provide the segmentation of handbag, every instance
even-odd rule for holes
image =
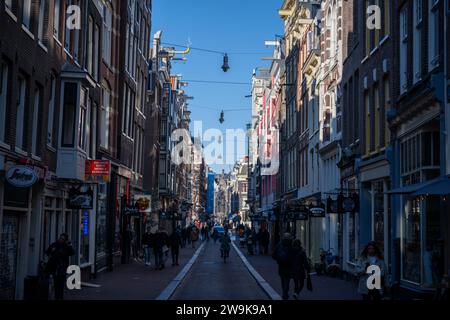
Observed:
[[[167,245],[164,245],[162,248],[163,253],[165,253],[169,251],[169,249]]]
[[[309,291],[313,291],[313,288],[310,274],[308,274],[307,277],[307,290]]]

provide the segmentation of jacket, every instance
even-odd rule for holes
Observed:
[[[308,260],[305,251],[301,248],[297,248],[293,247],[292,250],[291,274],[294,279],[305,279],[306,275],[310,273],[310,268]]]
[[[367,267],[371,265],[367,257],[361,257],[358,261],[356,268],[357,275],[359,276],[359,280],[358,291],[361,294],[369,294],[369,289],[367,286],[367,281],[370,275],[366,273]],[[376,258],[374,265],[376,265],[380,268],[381,274],[381,288],[380,292],[382,296],[384,293],[384,288],[388,286],[387,271],[385,263],[383,259]]]
[[[67,269],[70,263],[68,259],[76,253],[70,243],[64,243],[62,244],[58,242],[53,242],[46,251],[46,255],[49,256],[49,259],[45,269],[46,273],[54,275],[58,275],[61,276],[66,275]]]

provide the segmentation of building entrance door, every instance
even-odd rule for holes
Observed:
[[[21,214],[9,211],[5,211],[3,217],[1,229],[0,252],[0,300],[11,300],[15,298],[16,281],[17,263],[19,243],[19,234],[20,224],[19,219]]]

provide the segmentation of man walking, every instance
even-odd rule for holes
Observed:
[[[260,239],[260,241],[262,249],[264,255],[267,255],[268,253],[268,248],[270,240],[270,235],[267,229],[263,229],[261,232]]]
[[[60,236],[58,240],[49,246],[50,247],[46,250],[46,254],[49,258],[46,269],[47,273],[53,277],[55,293],[55,300],[63,300],[67,269],[69,265],[69,257],[75,253],[67,234],[63,233]]]
[[[292,265],[291,267],[292,261],[292,238],[289,233],[285,233],[281,242],[277,246],[273,254],[273,259],[277,261],[278,265],[278,270],[281,281],[282,289],[282,296],[283,300],[289,300],[289,288],[290,280],[292,276]]]

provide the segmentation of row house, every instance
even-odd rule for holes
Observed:
[[[0,296],[6,299],[23,298],[25,280],[38,274],[40,261],[44,259],[44,251],[63,231],[69,235],[76,252],[70,263],[81,266],[83,279],[113,266],[115,257],[123,256],[127,250],[123,235],[129,230],[130,222],[126,220],[124,207],[133,202],[133,194],[142,193],[143,141],[135,130],[146,113],[146,94],[148,43],[151,21],[151,1],[85,1],[69,0],[39,1],[5,1],[0,3],[0,120],[0,223],[1,229],[0,244]],[[86,160],[105,160],[110,171],[107,179],[94,182],[86,179]],[[125,46],[124,21],[132,22],[133,38],[129,46]],[[84,210],[72,203],[73,193],[91,200]],[[129,82],[133,90],[124,94],[125,82]],[[128,132],[129,144],[125,144],[121,137]],[[132,57],[127,65],[125,55]],[[131,81],[127,77],[126,72],[132,74]],[[142,77],[138,80],[138,69]]]
[[[392,107],[387,113],[391,138],[392,153],[390,158],[392,177],[390,194],[391,218],[392,265],[390,270],[393,283],[397,284],[402,288],[425,294],[437,286],[449,269],[448,222],[448,196],[450,185],[446,168],[446,137],[448,130],[445,123],[445,110],[448,102],[446,98],[448,94],[446,86],[448,57],[448,35],[443,27],[448,22],[449,6],[448,1],[438,0],[416,0],[412,1],[392,1],[394,15],[392,32],[394,41],[394,61],[392,68],[394,83],[392,90]]]

